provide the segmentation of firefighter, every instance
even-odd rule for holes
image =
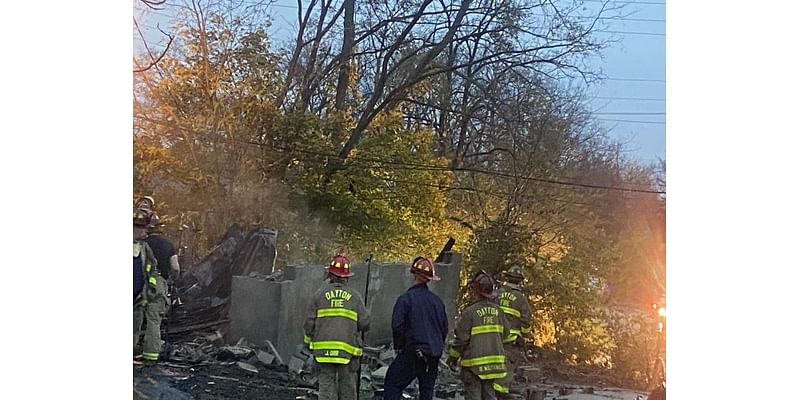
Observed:
[[[304,341],[312,351],[319,370],[319,400],[352,400],[356,398],[356,381],[359,377],[358,369],[360,365],[359,359],[363,353],[360,333],[366,331],[369,326],[369,315],[361,295],[347,286],[348,279],[354,275],[351,269],[349,260],[345,256],[338,255],[332,259],[327,271],[328,281],[312,296],[308,309],[307,318],[304,325]]]
[[[506,377],[498,381],[496,387],[502,398],[508,394],[515,370],[520,360],[524,358],[524,337],[529,336],[531,331],[530,323],[531,319],[531,309],[526,296],[522,291],[522,285],[524,278],[521,269],[518,265],[513,265],[507,270],[502,273],[505,282],[500,289],[498,298],[499,304],[510,327],[510,335],[504,339],[503,344],[506,357],[506,369],[508,373]]]
[[[148,220],[148,228],[152,225],[152,221],[155,217],[156,222],[158,220],[158,216],[155,210],[155,199],[151,196],[143,196],[137,200],[135,204],[136,210],[142,212],[147,216]]]
[[[503,346],[503,339],[509,336],[510,328],[501,309],[494,301],[497,296],[494,281],[486,272],[481,270],[474,275],[469,284],[471,289],[477,300],[462,311],[455,330],[455,339],[449,351],[448,365],[453,369],[460,358],[461,375],[464,385],[466,400],[492,400],[496,398],[495,392],[500,391],[497,381],[507,376]]]
[[[387,371],[384,383],[384,400],[398,400],[402,398],[402,391],[416,378],[419,384],[419,400],[429,400],[433,398],[434,387],[438,373],[438,365],[442,355],[448,328],[448,323],[444,304],[440,297],[429,290],[427,283],[441,279],[435,273],[434,266],[428,258],[418,257],[412,262],[411,271],[415,284],[398,298],[395,304],[392,316],[393,345],[398,355],[392,362]]]
[[[163,226],[157,214],[153,213],[149,215],[147,230],[148,234],[145,240],[155,254],[158,263],[160,275],[170,281],[178,281],[180,274],[180,267],[176,249],[173,243],[163,236]]]
[[[146,326],[143,341],[141,357],[149,361],[157,361],[161,350],[161,321],[166,310],[168,302],[167,297],[167,285],[164,279],[158,272],[158,263],[152,250],[145,241],[148,221],[148,215],[137,210],[134,214],[133,229],[134,240],[133,253],[134,275],[134,350],[138,346],[143,322]]]

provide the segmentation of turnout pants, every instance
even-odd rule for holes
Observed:
[[[494,388],[500,396],[498,397],[503,397],[508,394],[514,379],[514,374],[517,367],[522,356],[521,353],[522,349],[512,342],[512,343],[504,343],[505,362],[507,374],[504,378],[497,379]]]
[[[319,393],[318,400],[356,400],[356,379],[360,378],[357,372],[359,361],[355,356],[348,364],[318,363],[317,365],[319,373]]]
[[[413,351],[403,350],[398,355],[393,361],[389,367],[384,382],[384,400],[397,400],[402,399],[402,392],[415,378],[418,379],[419,391],[419,400],[430,400],[433,398],[435,382],[438,375],[439,358],[425,356],[425,360],[418,358]]]
[[[464,394],[465,400],[495,400],[496,398],[495,389],[493,385],[496,381],[493,379],[482,380],[468,368],[462,368],[461,376],[464,384]]]
[[[166,281],[161,277],[157,278],[156,290],[154,298],[148,301],[143,299],[134,305],[134,348],[138,345],[142,331],[142,325],[145,324],[142,351],[142,355],[144,359],[153,361],[158,360],[161,349],[161,322],[168,308],[167,287]],[[147,290],[146,286],[143,290]]]

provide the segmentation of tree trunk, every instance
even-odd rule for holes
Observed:
[[[354,21],[355,5],[355,0],[345,0],[344,5],[344,34],[341,55],[341,64],[338,78],[335,102],[335,109],[339,111],[344,110],[347,96],[347,92],[350,85],[351,62],[355,40],[355,25]]]

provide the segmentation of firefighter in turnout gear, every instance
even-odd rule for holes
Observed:
[[[498,386],[498,380],[505,378],[507,374],[502,340],[510,335],[510,328],[501,309],[494,301],[497,296],[494,281],[485,271],[478,271],[470,281],[470,286],[477,299],[474,303],[464,309],[456,326],[454,342],[448,352],[449,358],[448,365],[454,366],[460,358],[461,376],[464,384],[466,400],[491,400],[496,398],[495,391],[502,391]]]
[[[363,352],[360,333],[367,330],[369,326],[369,315],[361,295],[346,286],[348,278],[353,276],[349,260],[345,257],[340,255],[333,258],[328,268],[328,281],[313,296],[310,302],[304,328],[304,342],[312,350],[319,369],[319,400],[354,400],[356,396],[356,380],[359,376],[358,368],[361,364],[356,358],[362,356]]]
[[[152,250],[145,241],[148,217],[145,213],[138,211],[133,214],[133,236],[134,308],[134,350],[138,346],[141,333],[142,325],[145,326],[141,357],[149,361],[157,361],[161,350],[161,322],[168,306],[166,281],[159,273],[157,261]]]
[[[524,280],[521,268],[517,265],[513,265],[508,270],[503,272],[505,282],[499,291],[498,302],[510,327],[510,335],[503,340],[506,359],[506,367],[508,374],[497,382],[497,390],[501,397],[509,393],[510,386],[513,380],[514,373],[518,365],[519,360],[524,357],[524,338],[530,335],[531,308],[521,286]]]

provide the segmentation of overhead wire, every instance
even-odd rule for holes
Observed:
[[[502,171],[494,171],[472,168],[457,167],[453,168],[439,165],[414,163],[370,157],[358,157],[360,161],[372,162],[387,165],[397,165],[431,171],[471,172],[500,177],[525,180],[552,184],[597,189],[658,194],[665,194],[665,192],[643,189],[625,187],[601,185],[576,182],[570,182],[563,180],[569,178],[561,178],[557,179],[549,178],[525,176],[520,176]],[[288,147],[283,147],[269,146],[275,149],[290,152],[296,151],[301,153],[312,154],[327,157],[339,157],[339,154],[321,152],[309,149],[303,149],[296,146]],[[253,143],[262,146],[266,144]]]

